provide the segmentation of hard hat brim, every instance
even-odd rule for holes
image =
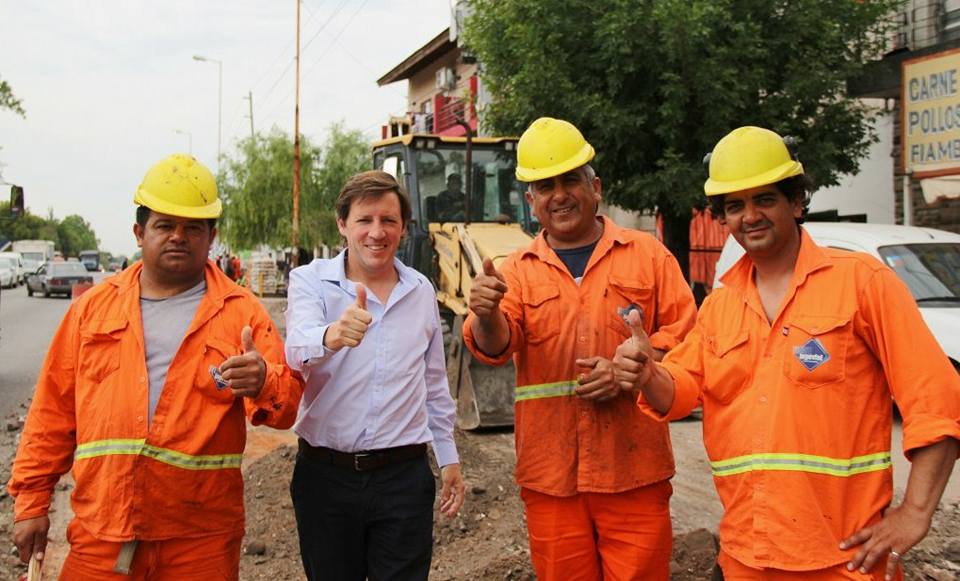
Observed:
[[[704,190],[707,196],[719,195],[742,191],[765,185],[773,184],[787,178],[804,174],[802,163],[792,160],[761,174],[738,180],[724,181],[709,179],[704,183]]]
[[[195,219],[216,219],[220,217],[222,212],[222,201],[218,198],[213,202],[204,206],[183,206],[174,204],[151,195],[141,187],[137,191],[134,198],[134,203],[143,206],[160,213],[184,218]]]
[[[574,155],[557,164],[543,168],[523,168],[518,165],[515,172],[517,180],[523,182],[532,182],[557,176],[582,166],[590,162],[595,157],[595,150],[590,144],[585,142],[579,151]]]

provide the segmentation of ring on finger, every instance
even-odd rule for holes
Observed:
[[[890,553],[890,557],[894,559],[899,559],[901,558],[901,554],[895,550],[891,550]]]

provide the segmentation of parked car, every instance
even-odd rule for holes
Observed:
[[[0,287],[5,288],[11,288],[17,286],[17,268],[12,258],[0,257]]]
[[[35,273],[28,276],[27,283],[27,290],[29,297],[36,293],[42,293],[46,298],[55,293],[60,293],[70,296],[74,285],[80,283],[88,283],[93,284],[93,279],[82,264],[78,262],[53,262],[44,264]]]
[[[15,272],[15,286],[25,283],[26,272],[24,268],[23,258],[19,252],[14,252],[6,251],[4,252],[0,252],[0,259],[6,258],[12,260],[13,267]]]
[[[956,368],[960,371],[960,234],[935,229],[881,224],[808,222],[803,226],[817,244],[828,247],[868,253],[892,269],[905,283],[916,300],[922,316],[935,337]],[[733,237],[729,235],[717,263],[714,289],[721,285],[719,279],[745,252]]]

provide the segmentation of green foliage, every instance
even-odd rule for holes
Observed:
[[[49,240],[54,241],[56,249],[62,252],[63,256],[76,256],[80,251],[85,250],[97,249],[100,244],[92,227],[85,219],[78,215],[70,215],[61,220],[53,217],[52,209],[48,209],[47,217],[41,217],[31,213],[28,207],[24,215],[15,220],[10,219],[10,202],[0,202],[0,237],[12,240]]]
[[[0,109],[7,109],[22,117],[25,117],[25,111],[22,106],[22,101],[15,97],[8,82],[0,80]]]
[[[99,242],[90,224],[82,217],[74,214],[65,217],[57,226],[58,242],[57,246],[65,256],[77,256],[82,250],[93,250],[99,248]]]
[[[10,86],[7,82],[0,79],[0,110],[7,109],[20,116],[21,117],[25,117],[25,110],[23,109],[21,100],[17,99],[14,95]],[[0,178],[2,178],[2,171],[0,171]],[[0,166],[0,170],[2,170],[2,166]]]
[[[546,115],[567,119],[579,127],[598,151],[594,164],[604,181],[604,198],[633,211],[659,208],[667,217],[688,218],[691,206],[703,202],[702,186],[707,174],[701,160],[724,134],[741,125],[759,125],[799,139],[799,155],[815,186],[834,185],[842,174],[854,173],[874,139],[871,112],[845,94],[845,83],[880,53],[884,27],[897,0],[539,0],[473,0],[474,15],[466,25],[467,42],[484,66],[484,80],[496,98],[485,112],[488,129],[497,134],[519,134],[535,118]]]
[[[236,157],[228,156],[224,173],[220,178],[220,187],[225,206],[220,233],[226,242],[237,250],[251,249],[262,243],[275,247],[290,247],[291,230],[293,175],[293,145],[291,137],[277,128],[266,135],[258,134],[239,143]],[[339,241],[334,212],[334,203],[341,187],[348,177],[370,167],[369,147],[359,131],[345,130],[342,124],[334,124],[325,143],[321,146],[314,145],[305,135],[300,138],[300,245],[307,248],[323,244],[333,245]]]

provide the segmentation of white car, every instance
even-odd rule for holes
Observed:
[[[18,268],[14,261],[14,259],[0,256],[0,287],[7,288],[11,288],[16,286],[19,284],[18,275]]]
[[[11,264],[14,271],[15,279],[15,286],[25,283],[26,273],[23,266],[23,259],[20,253],[16,252],[0,252],[0,260],[7,259]]]
[[[868,253],[893,269],[906,284],[916,300],[922,315],[931,331],[956,368],[960,371],[960,234],[927,228],[880,224],[809,222],[802,225],[817,244],[828,247]],[[717,263],[714,289],[722,285],[718,280],[745,252],[733,237],[729,235]]]

